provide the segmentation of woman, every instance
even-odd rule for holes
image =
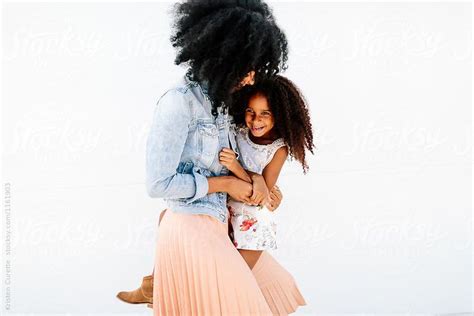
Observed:
[[[235,141],[229,132],[232,117],[227,114],[228,106],[232,104],[232,94],[243,86],[261,78],[274,75],[286,67],[287,55],[287,40],[276,24],[268,6],[260,1],[188,1],[176,5],[175,34],[171,37],[172,45],[178,49],[175,64],[187,64],[188,70],[184,79],[161,96],[156,106],[147,144],[146,167],[146,183],[149,197],[162,198],[167,202],[167,212],[161,221],[155,259],[153,298],[154,315],[259,315],[286,314],[305,304],[290,275],[265,252],[251,271],[228,237],[227,232],[228,212],[226,206],[227,193],[236,200],[252,204],[259,193],[252,184],[232,176],[218,161],[218,152],[225,147],[235,148]],[[252,182],[263,181],[260,175],[252,174]]]

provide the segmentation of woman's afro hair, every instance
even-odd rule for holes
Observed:
[[[179,65],[184,63],[188,68],[186,75],[190,80],[208,83],[208,93],[212,102],[212,114],[217,117],[217,109],[220,105],[225,111],[232,102],[232,93],[249,72],[255,71],[255,81],[274,75],[287,68],[288,45],[285,35],[276,23],[271,10],[265,2],[258,0],[201,0],[195,1],[189,0],[175,4],[174,10],[174,31],[171,37],[172,46],[177,49],[175,64]]]

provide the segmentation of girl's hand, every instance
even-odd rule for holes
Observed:
[[[231,175],[231,179],[229,184],[227,188],[227,192],[234,200],[242,202],[249,204],[251,204],[250,197],[252,194],[252,185],[249,183],[245,181],[239,179]]]
[[[275,185],[270,192],[270,198],[267,204],[266,205],[269,210],[273,212],[274,210],[278,208],[280,204],[283,197],[283,196],[280,190],[277,185]]]
[[[228,148],[223,148],[219,154],[219,162],[224,166],[230,171],[234,172],[240,165],[236,157],[236,154],[232,149]]]
[[[254,205],[259,205],[267,203],[270,194],[265,181],[264,177],[258,174],[253,174],[252,177],[252,188],[253,192],[251,197],[250,198],[251,203]]]

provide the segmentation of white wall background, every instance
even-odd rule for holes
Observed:
[[[295,277],[309,304],[296,314],[371,313],[379,314],[456,313],[472,311],[471,104],[471,5],[467,3],[272,3],[277,20],[288,36],[291,53],[287,75],[299,85],[309,99],[318,150],[310,160],[310,173],[305,176],[296,161],[286,165],[279,180],[285,199],[279,211],[279,249],[273,254]],[[2,310],[20,313],[128,313],[152,315],[145,306],[126,305],[114,297],[118,291],[138,288],[142,277],[152,271],[158,214],[165,207],[161,200],[148,198],[145,188],[145,144],[154,105],[164,90],[185,71],[173,64],[174,54],[168,39],[170,31],[170,3],[5,3],[3,14],[3,170],[2,191],[3,220]]]

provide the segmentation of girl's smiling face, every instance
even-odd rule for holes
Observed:
[[[254,137],[258,137],[269,138],[274,124],[274,118],[269,106],[268,102],[266,97],[261,94],[256,94],[249,99],[248,105],[245,111],[245,119],[246,125],[249,129]]]

